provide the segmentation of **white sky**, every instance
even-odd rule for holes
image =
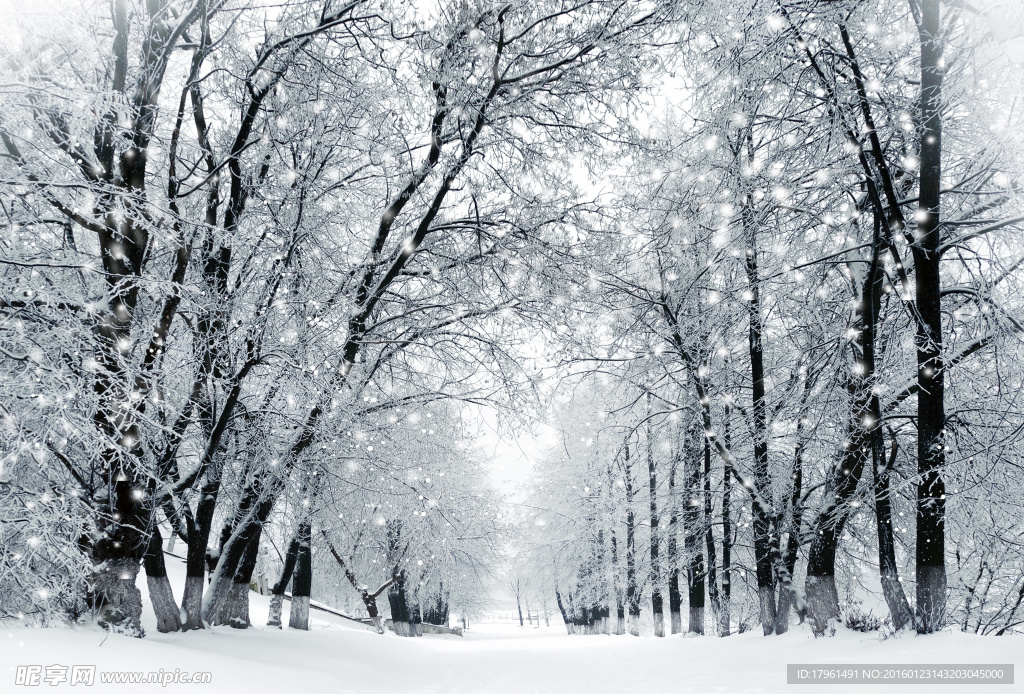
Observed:
[[[482,434],[476,445],[488,462],[488,473],[495,488],[509,500],[516,500],[521,485],[529,480],[534,466],[548,449],[558,441],[558,432],[545,424],[536,422],[530,430],[507,431],[508,427],[499,427],[498,414],[492,408],[476,407],[470,415],[480,421]]]

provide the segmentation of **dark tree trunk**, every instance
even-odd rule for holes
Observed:
[[[722,498],[722,561],[719,624],[718,630],[720,636],[730,636],[731,629],[731,556],[733,533],[731,518],[731,491],[732,485],[731,472],[731,409],[727,400],[725,407],[723,427],[723,442],[726,450],[729,454],[729,459],[724,462],[723,469]]]
[[[890,495],[890,475],[895,463],[898,450],[898,441],[893,437],[891,454],[887,462],[885,458],[881,428],[876,431],[872,446],[875,512],[879,555],[879,568],[883,594],[890,612],[890,616],[893,628],[898,631],[912,621],[913,616],[900,579],[896,559]]]
[[[409,624],[411,620],[411,615],[406,594],[406,577],[405,572],[400,572],[396,581],[389,587],[388,596],[393,628],[397,636],[412,636],[409,630]]]
[[[238,535],[234,542],[227,542],[218,557],[210,592],[204,602],[203,619],[214,624],[228,624],[244,629],[248,624],[248,597],[249,585],[256,561],[263,526],[267,521],[274,505],[274,497],[270,494],[263,494],[259,484],[247,488],[235,516],[236,522],[243,524],[237,528]],[[267,497],[260,500],[261,495]]]
[[[157,621],[157,630],[163,633],[181,630],[180,612],[174,599],[170,583],[167,576],[162,547],[162,537],[159,527],[154,523],[144,561],[150,598]]]
[[[919,633],[931,633],[941,628],[945,620],[947,582],[944,559],[945,487],[941,474],[946,452],[940,263],[940,233],[943,62],[940,20],[940,0],[921,0],[920,7],[921,78],[919,125],[920,129],[920,176],[918,233],[912,247],[915,270],[915,301],[918,321],[916,337],[918,373],[918,483],[916,523],[916,626]]]
[[[700,548],[701,536],[700,516],[701,506],[699,495],[701,460],[700,455],[707,447],[699,443],[706,438],[699,436],[699,428],[694,426],[686,440],[684,464],[684,551],[688,559],[687,578],[689,609],[688,632],[704,634],[705,578],[705,569],[703,555]]]
[[[625,615],[625,609],[622,597],[621,583],[619,579],[618,568],[618,555],[617,538],[613,530],[610,535],[612,558],[611,564],[613,573],[612,582],[612,588],[616,609],[616,622],[612,633],[623,636],[626,632]]]
[[[271,589],[271,600],[267,622],[267,626],[275,626],[280,628],[282,624],[281,619],[283,608],[284,595],[291,580],[297,562],[300,544],[298,534],[291,541],[287,550],[282,571],[278,580]]]
[[[776,627],[776,634],[786,633],[789,627],[790,609],[795,605],[802,624],[806,610],[799,598],[793,580],[800,544],[800,532],[802,520],[802,455],[804,447],[806,403],[810,393],[810,379],[805,384],[797,426],[797,441],[795,449],[789,510],[790,515],[787,542],[781,561],[779,581],[780,585]]]
[[[712,454],[710,442],[705,437],[704,445],[703,495],[704,503],[703,529],[707,559],[707,585],[712,611],[712,619],[719,618],[721,607],[716,564],[717,556],[714,534],[712,525],[713,503],[711,492],[711,470]]]
[[[202,602],[204,587],[205,564],[207,560],[207,550],[218,496],[221,485],[222,460],[219,455],[206,472],[206,480],[202,487],[193,522],[188,532],[188,542],[186,558],[186,578],[182,602],[182,609],[185,613],[186,620],[183,630],[203,629],[202,612]]]
[[[169,52],[147,49],[134,84],[129,81],[129,33],[132,20],[123,1],[112,3],[113,37],[109,90],[119,96],[113,100],[128,107],[125,120],[112,109],[101,114],[93,133],[93,159],[79,161],[88,183],[102,186],[91,214],[98,221],[98,244],[106,285],[106,313],[97,319],[97,368],[93,388],[97,402],[93,422],[109,443],[99,452],[98,489],[96,505],[99,539],[90,546],[92,564],[97,568],[88,591],[100,625],[112,631],[141,638],[141,594],[135,584],[140,563],[149,548],[155,502],[150,493],[138,499],[136,492],[147,487],[148,470],[144,460],[140,425],[151,386],[153,369],[176,312],[177,301],[168,299],[148,341],[149,346],[138,371],[127,364],[130,358],[123,346],[133,344],[133,327],[140,324],[136,312],[146,254],[150,246],[149,225],[136,211],[145,206],[148,150],[155,129],[157,105]],[[142,45],[159,46],[178,40],[172,23],[148,21]],[[21,155],[13,141],[4,134],[3,140],[11,158],[21,162]],[[171,281],[183,281],[184,265],[179,262]],[[135,202],[126,209],[121,201],[128,199]],[[180,31],[190,23],[182,22]]]
[[[297,538],[299,545],[297,552],[289,619],[289,628],[309,630],[309,609],[312,579],[311,534],[311,522],[307,520],[301,523],[298,529]]]
[[[765,397],[760,289],[755,232],[755,224],[749,202],[745,200],[743,215],[744,229],[747,239],[746,260],[745,265],[750,295],[748,306],[749,329],[748,338],[752,386],[752,413],[754,460],[754,496],[752,500],[754,548],[762,628],[765,635],[774,634],[776,618],[774,567],[778,546],[772,520],[771,486],[768,463],[767,411]]]
[[[791,516],[786,547],[782,557],[778,607],[777,611],[776,634],[782,634],[788,632],[791,607],[796,604],[798,611],[803,612],[803,608],[797,602],[793,578],[800,544],[799,535],[802,513],[800,502],[800,497],[802,485],[802,466],[801,457],[802,443],[798,443],[793,476],[793,487],[790,505]]]
[[[663,600],[661,590],[661,577],[659,559],[659,520],[657,502],[657,474],[655,462],[651,420],[648,419],[646,434],[646,453],[649,478],[650,538],[650,565],[652,610],[654,634],[657,638],[665,636],[663,609]],[[651,393],[647,392],[647,410],[650,417],[651,403]]]
[[[631,635],[639,636],[640,602],[640,591],[637,583],[636,566],[635,535],[635,514],[633,504],[634,490],[632,472],[632,463],[630,459],[629,447],[627,442],[624,451],[624,481],[627,511],[626,526],[626,600],[629,612],[628,619],[628,630]]]
[[[227,623],[236,628],[242,629],[250,627],[249,595],[251,591],[252,576],[257,562],[261,534],[254,534],[248,543],[246,547],[232,581],[230,598],[222,612],[222,623]]]
[[[406,593],[406,598],[408,603],[409,619],[409,628],[410,636],[417,637],[422,636],[422,619],[420,609],[419,591],[415,589],[409,590],[407,586]],[[414,586],[416,581],[413,581]]]
[[[567,629],[567,633],[571,635],[573,631],[570,617],[566,610],[561,594],[556,585],[555,589],[556,603],[565,625]]]
[[[668,527],[667,555],[669,604],[671,633],[675,634],[682,632],[681,615],[681,596],[679,580],[679,562],[677,541],[678,507],[675,489],[675,478],[677,469],[678,455],[672,457],[669,479],[669,500],[671,512]]]
[[[388,550],[387,554],[389,563],[394,567],[393,574],[393,581],[388,590],[388,598],[391,611],[392,625],[396,635],[406,637],[413,637],[417,635],[413,626],[412,603],[410,592],[408,588],[408,574],[400,568],[404,554],[402,535],[402,521],[396,519],[388,522],[387,529]]]
[[[595,597],[594,608],[596,612],[595,633],[609,633],[609,620],[610,610],[604,595],[603,597],[599,590]],[[607,578],[605,555],[605,533],[603,527],[599,527],[596,548],[596,554],[593,572],[598,579],[597,584],[601,585],[605,583],[599,578]],[[529,604],[527,603],[528,621],[530,616]]]
[[[787,633],[789,626],[790,610],[796,605],[801,624],[806,611],[799,602],[793,579],[800,544],[799,539],[799,531],[801,519],[801,513],[799,507],[794,507],[792,511],[793,515],[790,525],[786,547],[781,560],[781,569],[779,595],[777,614],[776,633],[780,634]],[[798,498],[802,477],[802,472],[798,466],[794,476],[794,503],[800,503]]]
[[[428,624],[443,626],[447,626],[449,617],[449,608],[447,599],[445,595],[443,584],[439,588],[438,594],[434,597],[423,611],[423,621]]]
[[[850,504],[862,476],[869,455],[877,461],[881,439],[881,410],[878,396],[875,392],[875,336],[885,272],[881,266],[881,255],[888,244],[885,229],[887,223],[880,203],[876,203],[870,260],[855,312],[856,337],[851,343],[855,365],[851,379],[851,408],[847,428],[847,439],[839,468],[830,471],[826,486],[827,505],[819,512],[809,550],[806,592],[808,614],[815,634],[823,634],[828,620],[839,616],[839,607],[834,575],[837,546],[851,509]],[[870,201],[878,198],[874,183],[870,179],[866,183]]]
[[[823,634],[830,620],[839,617],[839,599],[835,579],[835,566],[836,550],[848,516],[849,506],[865,463],[864,445],[867,434],[861,422],[868,413],[867,408],[859,407],[851,418],[847,431],[849,446],[843,451],[840,467],[831,469],[825,487],[824,497],[829,502],[818,514],[808,555],[807,574],[805,587],[808,615],[813,632],[817,635]]]

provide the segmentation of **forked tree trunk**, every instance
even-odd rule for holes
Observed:
[[[890,475],[895,463],[898,450],[898,441],[893,437],[891,456],[886,462],[880,428],[873,443],[873,470],[875,509],[879,556],[879,568],[883,594],[890,612],[890,616],[893,628],[898,631],[912,621],[913,616],[900,579],[896,560],[890,496]]]
[[[294,629],[309,630],[309,611],[312,577],[311,540],[311,523],[307,520],[300,524],[297,534],[298,546],[289,618],[289,627]]]
[[[824,634],[830,620],[839,618],[839,598],[835,580],[836,550],[848,516],[847,509],[865,461],[862,443],[857,440],[865,434],[860,424],[852,424],[854,431],[847,431],[851,441],[849,448],[844,452],[841,467],[832,469],[826,482],[825,492],[826,506],[819,512],[808,555],[807,574],[805,585],[805,596],[810,624],[815,635]],[[861,418],[867,413],[861,410]]]
[[[198,14],[183,15],[178,22],[160,21],[155,3],[141,20],[143,55],[133,82],[129,76],[129,33],[135,23],[124,1],[110,3],[113,34],[111,69],[103,79],[112,97],[99,116],[92,134],[92,154],[77,158],[88,185],[98,183],[100,187],[92,210],[103,274],[106,280],[106,310],[95,320],[97,343],[93,392],[97,401],[92,421],[107,443],[99,453],[96,502],[98,539],[88,548],[95,571],[87,593],[101,625],[113,632],[139,637],[145,635],[141,623],[142,600],[134,579],[151,540],[147,532],[154,518],[154,501],[150,493],[140,500],[136,495],[149,476],[139,422],[144,416],[160,345],[166,337],[177,309],[177,300],[167,300],[155,327],[136,316],[143,269],[151,245],[150,224],[138,210],[146,207],[148,149],[155,132],[159,97],[170,52],[157,47],[174,45]],[[133,345],[146,330],[152,330],[142,364],[132,365],[125,345]],[[3,141],[9,157],[19,163],[23,157],[12,140],[4,134]],[[182,282],[186,257],[176,266],[172,282]]]
[[[790,609],[795,606],[802,622],[807,610],[798,597],[793,578],[800,545],[800,532],[802,520],[802,456],[804,445],[804,419],[806,414],[805,407],[810,391],[810,380],[806,380],[797,425],[797,440],[794,457],[794,468],[792,476],[792,488],[789,505],[790,514],[787,543],[781,561],[779,597],[776,619],[776,633],[781,635],[789,630]]]
[[[282,618],[284,595],[291,580],[297,562],[300,543],[297,535],[291,541],[287,550],[284,563],[280,577],[271,590],[271,598],[267,626],[282,627]]]
[[[162,633],[181,631],[181,623],[180,612],[174,599],[170,583],[167,575],[162,546],[163,542],[159,527],[154,523],[148,548],[144,558],[144,564],[147,576],[147,582],[150,598],[157,621],[157,630]]]
[[[837,547],[850,512],[850,505],[863,473],[876,433],[881,426],[879,401],[875,389],[875,327],[879,309],[883,275],[880,261],[883,245],[882,232],[885,222],[876,206],[870,260],[855,310],[857,331],[855,339],[851,341],[852,357],[859,366],[852,374],[850,390],[851,404],[844,447],[840,454],[840,465],[830,470],[826,482],[824,504],[817,517],[809,551],[805,595],[812,629],[817,636],[824,633],[829,620],[839,617],[838,595],[835,583],[835,563]],[[870,193],[874,192],[873,182],[866,181]]]
[[[214,624],[228,624],[234,628],[243,629],[250,627],[249,593],[252,575],[257,561],[260,537],[256,535],[251,538],[246,547],[240,562],[231,582],[228,599],[223,605],[218,618],[213,621]]]
[[[243,492],[243,497],[235,514],[235,530],[227,531],[229,535],[237,533],[236,540],[224,544],[218,557],[208,593],[203,603],[203,620],[215,624],[230,624],[244,629],[248,624],[248,590],[256,563],[263,525],[267,522],[273,508],[280,484],[272,482],[276,488],[268,489],[263,478],[258,476]],[[288,466],[280,473],[286,475]]]
[[[218,455],[207,471],[194,518],[189,527],[186,560],[186,576],[181,608],[185,615],[183,630],[202,629],[204,625],[202,618],[202,606],[208,545],[218,496],[221,485],[222,458]]]

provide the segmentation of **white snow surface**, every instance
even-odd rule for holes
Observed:
[[[226,626],[187,633],[158,634],[146,591],[144,576],[138,582],[147,602],[144,640],[107,634],[97,627],[55,628],[0,628],[0,692],[58,691],[109,692],[201,691],[250,694],[303,692],[414,693],[418,692],[471,693],[585,692],[589,694],[662,693],[806,693],[827,692],[887,694],[934,690],[928,685],[787,685],[786,663],[1016,664],[1019,684],[1024,636],[983,637],[951,631],[922,637],[909,634],[883,640],[879,636],[839,629],[834,637],[816,639],[802,626],[781,637],[764,637],[757,632],[718,638],[712,636],[694,637],[567,636],[559,619],[547,627],[519,627],[518,622],[472,622],[464,637],[432,635],[414,639],[377,635],[323,612],[312,610],[310,632],[265,627],[269,597],[250,594],[252,628],[241,631]],[[94,686],[43,683],[35,687],[14,686],[17,665],[97,665],[97,672],[176,670],[211,673],[211,684],[101,684],[98,673]],[[940,685],[941,694],[1024,692],[1024,684],[1005,685]],[[180,598],[184,571],[178,559],[167,558],[176,598]]]

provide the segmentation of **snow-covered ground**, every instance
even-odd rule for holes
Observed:
[[[474,622],[465,636],[427,636],[413,640],[353,628],[323,612],[312,611],[310,632],[265,628],[268,598],[251,594],[253,628],[243,631],[224,626],[199,632],[158,634],[151,610],[144,617],[148,637],[138,640],[104,633],[97,628],[57,629],[0,628],[0,692],[55,691],[135,692],[188,690],[248,694],[302,692],[414,693],[527,692],[646,693],[777,692],[814,694],[819,691],[884,694],[932,690],[928,685],[787,685],[786,663],[924,664],[1023,663],[1024,637],[981,637],[952,632],[926,637],[904,636],[881,641],[877,636],[842,630],[831,638],[815,639],[801,627],[782,637],[765,638],[754,632],[722,638],[636,638],[624,636],[566,636],[562,626],[520,628],[516,622]],[[15,685],[18,665],[96,665],[94,685]],[[99,681],[101,672],[130,671],[211,672],[211,684],[106,684]],[[941,685],[941,694],[1024,692],[1024,684],[1006,685]],[[181,570],[171,559],[170,572],[180,596]]]

